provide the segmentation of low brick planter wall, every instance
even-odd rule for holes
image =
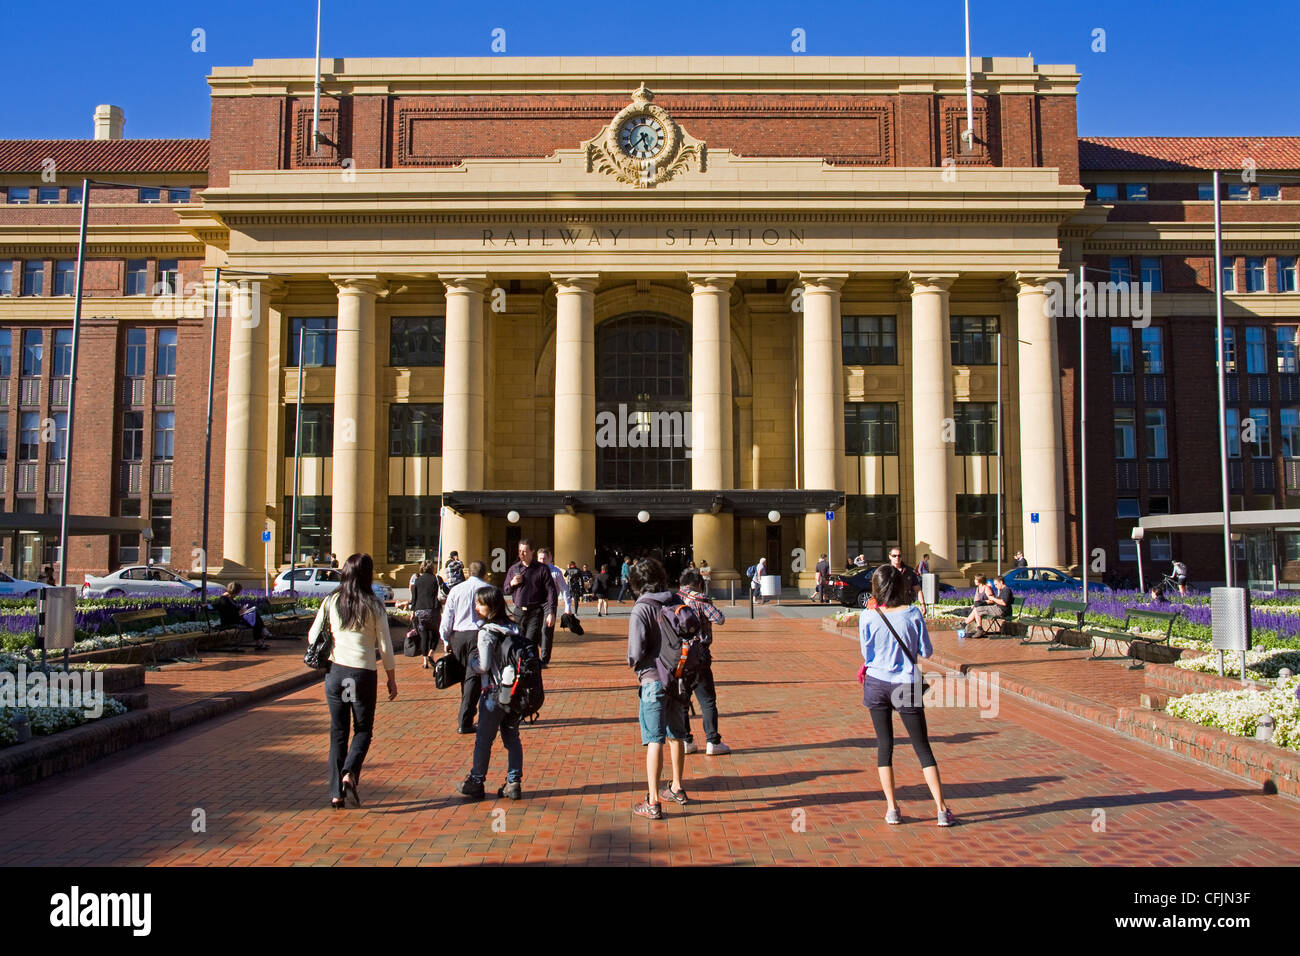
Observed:
[[[1250,680],[1244,686],[1240,679],[1187,670],[1163,664],[1154,664],[1146,669],[1144,681],[1149,688],[1173,696],[1221,691],[1235,691],[1245,689],[1262,690],[1272,688],[1271,684]]]

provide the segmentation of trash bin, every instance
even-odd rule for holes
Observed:
[[[760,580],[760,595],[765,598],[774,597],[780,597],[781,593],[781,575],[763,575]]]

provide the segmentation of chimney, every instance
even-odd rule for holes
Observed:
[[[123,138],[124,116],[122,109],[118,106],[103,104],[96,107],[94,115],[94,140],[119,140]]]

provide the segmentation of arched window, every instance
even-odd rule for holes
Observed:
[[[596,329],[597,465],[597,487],[601,489],[689,489],[691,484],[689,451],[691,438],[690,353],[690,326],[668,316],[655,313],[633,313],[603,323]]]

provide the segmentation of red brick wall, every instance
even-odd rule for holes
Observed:
[[[214,97],[211,101],[210,165],[208,181],[211,186],[229,186],[229,174],[232,169],[278,169],[284,166],[286,132],[284,128],[284,104],[282,99],[273,97]]]
[[[1040,154],[1042,166],[1059,168],[1061,183],[1079,183],[1078,138],[1076,103],[1074,96],[1060,95],[1038,97]]]
[[[117,444],[121,433],[116,401],[111,398],[120,394],[118,371],[122,358],[118,350],[118,324],[83,320],[79,349],[76,416],[73,450],[73,466],[70,473],[70,508],[74,514],[109,515],[115,512]],[[81,536],[70,539],[67,582],[79,586],[87,573],[101,574],[110,569],[110,542],[106,536]]]

